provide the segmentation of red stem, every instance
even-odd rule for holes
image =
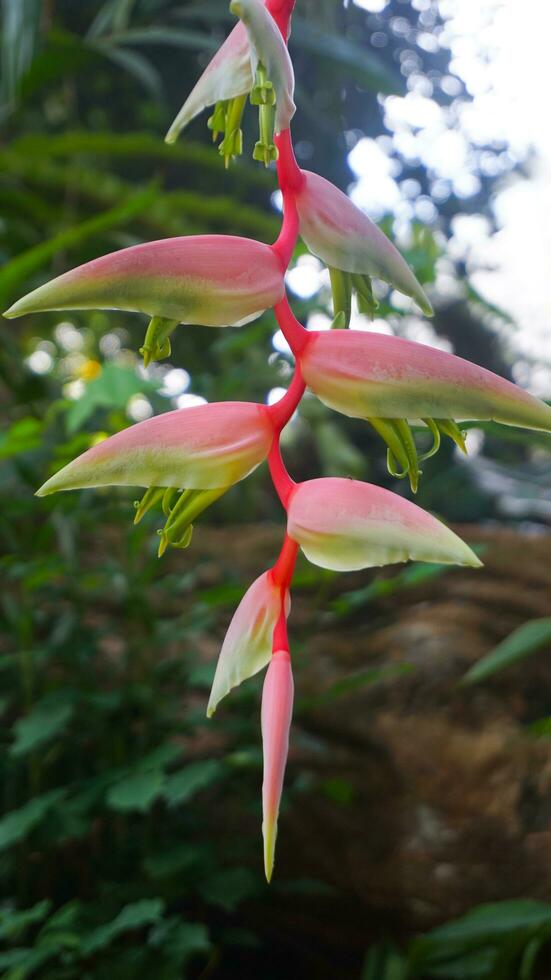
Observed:
[[[297,163],[294,152],[290,130],[289,128],[275,135],[274,141],[278,151],[277,169],[278,181],[281,189],[284,194],[287,189],[298,192],[305,180],[304,176]]]
[[[305,348],[310,338],[308,332],[295,317],[289,304],[286,295],[282,300],[274,306],[274,311],[278,324],[294,355],[297,360]]]
[[[278,435],[288,422],[297,408],[305,389],[305,385],[299,363],[297,362],[291,383],[286,393],[279,401],[268,407],[268,411],[271,417],[276,432]]]
[[[283,191],[284,216],[280,232],[277,240],[273,243],[272,248],[278,256],[281,262],[283,269],[286,270],[291,260],[298,236],[299,230],[299,221],[294,191],[287,189]]]
[[[274,629],[271,649],[275,652],[282,650],[289,651],[289,643],[287,634],[286,595],[290,588],[294,572],[299,545],[286,534],[279,556],[271,571],[271,575],[275,584],[281,587],[281,611]]]
[[[280,440],[279,433],[275,433],[270,451],[268,455],[268,461],[271,478],[277,493],[284,508],[287,509],[287,505],[291,494],[296,485],[290,476],[283,462],[280,449]]]
[[[272,576],[275,583],[289,588],[294,571],[298,550],[298,544],[294,541],[286,534],[284,540],[279,556],[271,571]]]
[[[277,24],[283,37],[287,40],[290,32],[290,21],[293,10],[295,4],[295,0],[267,0],[266,6]]]

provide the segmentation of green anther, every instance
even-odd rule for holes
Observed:
[[[434,421],[442,433],[450,437],[458,447],[464,454],[467,454],[467,448],[465,442],[465,436],[453,420],[443,419],[435,419]]]
[[[242,139],[241,122],[246,102],[247,96],[244,95],[233,98],[226,103],[226,110],[224,128],[225,136],[219,146],[219,152],[224,158],[225,167],[228,168],[230,160],[234,157],[242,154]]]
[[[267,77],[266,68],[259,62],[256,73],[254,85],[250,94],[250,104],[259,106],[265,105],[272,106],[276,104],[276,95],[274,87],[272,83]]]
[[[170,356],[171,348],[169,337],[180,321],[157,316],[153,316],[150,321],[146,333],[143,345],[138,352],[143,356],[144,366],[147,368],[152,361],[157,361]]]
[[[346,317],[344,312],[342,310],[333,318],[330,329],[341,329],[346,328]]]
[[[165,531],[169,522],[174,522],[180,514],[184,511],[195,495],[201,492],[201,491],[190,489],[185,489],[180,495],[176,503],[169,510],[167,517],[167,521],[165,525]]]
[[[181,496],[186,498],[180,507],[181,498],[173,509],[163,529],[170,542],[179,540],[182,536],[186,527],[228,489],[225,487],[212,490],[199,490],[187,491]]]
[[[399,470],[394,455],[390,449],[387,449],[387,468],[389,473],[396,478],[401,479],[405,478],[408,474],[408,468],[403,470]]]
[[[166,488],[150,487],[146,492],[140,501],[134,501],[134,505],[136,512],[133,524],[138,524],[146,513],[160,501],[164,496]]]
[[[224,133],[226,128],[226,120],[228,105],[228,101],[226,100],[216,102],[214,111],[207,121],[208,128],[212,130],[212,136],[213,142],[215,142],[219,133]]]
[[[412,432],[408,423],[405,419],[396,419],[391,421],[402,443],[408,460],[410,485],[413,493],[417,492],[420,473],[418,456],[416,447]]]
[[[350,322],[351,312],[352,284],[352,279],[350,274],[329,266],[329,271],[333,302],[333,309],[335,318],[340,313],[344,313],[344,320],[343,327],[348,327]]]
[[[169,539],[169,543],[171,546],[182,550],[188,548],[190,544],[192,539],[193,529],[193,525],[191,524],[187,526],[182,537],[178,540]]]
[[[158,554],[160,558],[169,545],[180,548],[186,548],[191,541],[192,523],[200,514],[226,491],[227,487],[210,490],[190,489],[183,491],[175,505],[169,511],[169,515],[164,527],[157,532],[161,537]],[[169,501],[173,498],[168,497],[168,490],[163,498]]]
[[[173,487],[170,487],[165,490],[162,500],[162,509],[165,516],[168,517],[171,511],[171,506],[174,496],[177,492],[177,489]]]
[[[422,420],[432,433],[433,439],[432,447],[427,451],[418,457],[420,462],[428,459],[437,453],[440,447],[441,439],[440,431],[436,423],[430,418],[424,418]]]
[[[401,440],[393,424],[393,420],[376,418],[368,418],[371,424],[386,443],[392,455],[394,462],[402,468],[401,477],[407,476],[409,469],[409,461]],[[400,474],[394,472],[389,468],[390,474],[396,476]],[[387,466],[388,464],[388,455],[387,457]]]
[[[263,103],[259,105],[259,134],[260,138],[255,145],[253,153],[253,159],[263,162],[267,166],[278,158],[278,152],[273,142],[274,128],[274,117],[275,115],[273,105]]]
[[[351,273],[352,285],[357,295],[358,306],[359,312],[366,315],[372,320],[379,305],[373,294],[371,280],[369,276],[366,275]]]

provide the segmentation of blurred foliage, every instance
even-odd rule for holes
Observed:
[[[69,494],[36,503],[33,492],[51,472],[95,442],[147,413],[168,410],[184,392],[212,399],[264,399],[267,390],[287,383],[291,366],[271,345],[274,323],[269,314],[239,332],[184,328],[174,335],[172,364],[156,366],[145,377],[136,354],[146,322],[126,314],[84,313],[0,322],[1,479],[0,708],[2,713],[0,855],[3,890],[0,912],[0,972],[8,980],[39,976],[45,980],[242,975],[235,951],[254,949],[261,940],[240,927],[239,909],[251,902],[270,910],[260,867],[257,837],[224,830],[227,798],[259,828],[260,751],[258,745],[257,684],[235,695],[240,711],[206,724],[204,709],[212,668],[196,645],[198,633],[213,628],[221,609],[228,618],[245,585],[232,574],[231,555],[223,557],[224,583],[211,587],[202,564],[184,563],[179,573],[158,564],[150,525],[131,526],[131,499],[126,491]],[[227,174],[200,126],[171,148],[161,138],[204,61],[227,29],[226,5],[165,0],[3,1],[1,6],[0,301],[6,305],[50,276],[105,252],[148,239],[196,232],[230,232],[272,241],[280,223],[270,201],[275,177],[244,161]],[[393,47],[383,56],[365,47],[364,13],[330,1],[305,0],[292,33],[298,85],[297,131],[306,158],[314,140],[319,171],[346,182],[344,127],[361,124],[370,132],[378,132],[376,93],[402,90]],[[479,966],[503,956],[503,973],[522,958],[525,979],[549,925],[546,906],[525,922],[511,918],[503,943],[490,924],[480,943],[469,933],[433,933],[411,948],[433,972],[400,974],[402,955],[389,948],[370,952],[364,977],[389,980],[403,976],[498,977]],[[345,472],[387,483],[382,450],[363,425],[337,418],[308,397],[285,447],[296,476]],[[421,503],[454,518],[493,516],[487,492],[475,490],[470,474],[444,449],[420,495]],[[211,513],[214,521],[279,517],[278,505],[262,471],[218,503]],[[335,615],[346,617],[374,596],[404,589],[441,568],[409,569],[335,600]],[[416,224],[408,257],[423,282],[432,281],[441,246],[430,229]],[[490,425],[484,428],[503,463],[525,463],[528,441],[505,443]],[[326,311],[326,296],[296,303],[297,312]],[[347,788],[334,782],[323,789],[333,799],[345,800]],[[322,884],[294,882],[295,893],[322,890]],[[382,673],[368,672],[348,683],[377,683]],[[383,297],[380,315],[401,312]],[[309,570],[309,578],[323,588],[324,574]],[[445,959],[462,964],[463,972],[450,973]],[[267,962],[263,976],[276,976]]]
[[[551,937],[551,904],[525,899],[501,902],[479,906],[460,919],[444,925],[413,941],[404,956],[390,942],[371,949],[367,956],[361,980],[414,980],[418,978],[445,980],[531,980],[535,975],[536,961],[541,950]]]

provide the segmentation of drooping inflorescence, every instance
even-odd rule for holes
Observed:
[[[371,281],[375,276],[412,299],[427,316],[432,313],[430,300],[393,244],[348,197],[321,176],[298,168],[289,127],[295,110],[293,70],[287,47],[294,0],[232,0],[229,8],[239,21],[201,76],[170,129],[166,141],[173,142],[186,124],[208,106],[213,110],[208,123],[226,165],[243,151],[241,120],[248,99],[259,111],[259,137],[252,156],[267,166],[275,160],[284,213],[280,235],[272,246],[233,236],[189,236],[143,244],[104,256],[62,275],[19,300],[4,315],[10,318],[47,310],[119,309],[145,313],[151,318],[141,350],[145,365],[170,355],[170,336],[181,322],[214,327],[241,326],[271,308],[295,358],[295,374],[286,395],[272,406],[244,402],[214,403],[168,413],[137,424],[97,444],[54,475],[37,491],[39,496],[63,490],[110,485],[142,486],[146,493],[136,504],[135,522],[153,507],[163,514],[159,550],[189,547],[194,520],[232,485],[246,478],[265,458],[288,522],[279,558],[249,587],[232,619],[218,661],[207,711],[210,717],[230,690],[267,666],[261,717],[264,748],[263,824],[265,874],[271,880],[279,806],[287,756],[293,699],[293,681],[287,627],[292,579],[299,547],[316,566],[343,571],[412,560],[478,566],[480,562],[468,546],[441,522],[401,496],[358,480],[327,478],[296,484],[287,472],[280,450],[280,436],[308,387],[327,406],[346,415],[368,420],[386,443],[388,470],[397,477],[408,477],[413,491],[418,487],[421,462],[436,452],[444,435],[466,449],[458,421],[492,419],[508,425],[551,431],[551,408],[509,382],[453,355],[402,339],[348,329],[353,293],[361,311],[372,317],[376,306]],[[296,320],[285,294],[285,276],[299,236],[329,270],[334,306],[333,331],[308,331]],[[410,423],[423,423],[434,439],[431,450],[419,455]]]

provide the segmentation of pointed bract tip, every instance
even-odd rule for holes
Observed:
[[[51,477],[40,486],[35,492],[35,496],[41,498],[52,494],[58,491],[59,487],[56,484],[56,479],[59,474],[55,474]]]
[[[16,318],[21,315],[17,308],[19,305],[20,301],[18,301],[15,303],[2,314],[4,318],[9,319]]]
[[[277,835],[277,820],[271,820],[267,823],[265,820],[262,825],[262,830],[264,846],[264,867],[265,875],[268,885],[272,878],[274,865],[276,837]]]
[[[434,309],[430,301],[422,289],[420,294],[415,297],[417,303],[424,314],[429,317],[434,317]]]
[[[167,133],[164,138],[164,142],[169,145],[173,145],[177,141],[178,135],[178,131],[171,128]]]

